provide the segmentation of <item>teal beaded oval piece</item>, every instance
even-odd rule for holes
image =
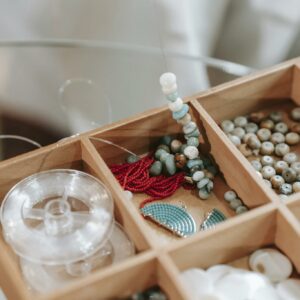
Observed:
[[[148,204],[143,207],[140,210],[143,217],[147,218],[159,225],[170,231],[176,235],[180,237],[186,237],[195,233],[196,231],[196,225],[194,220],[189,213],[188,213],[183,209],[175,205],[170,204],[166,203],[154,203],[152,204]]]
[[[214,227],[219,223],[225,221],[226,219],[225,215],[220,211],[216,209],[214,209],[207,215],[206,219],[203,222],[200,227],[200,231],[206,230]]]

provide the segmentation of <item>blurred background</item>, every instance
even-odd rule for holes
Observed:
[[[218,84],[299,55],[300,51],[299,27],[300,17],[300,0],[152,0],[21,0],[0,0],[0,136],[2,143],[0,149],[1,159],[57,141],[62,138],[100,126],[166,103],[160,89],[158,80],[161,73],[168,71],[176,73],[181,97],[188,96]],[[23,140],[15,140],[12,135],[20,135],[38,143],[33,144]]]

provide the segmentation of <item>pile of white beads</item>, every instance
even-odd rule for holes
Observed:
[[[160,78],[160,83],[164,94],[169,102],[169,108],[172,112],[173,119],[183,126],[184,137],[187,141],[186,144],[181,145],[181,151],[187,160],[186,164],[189,169],[189,173],[191,180],[195,182],[199,191],[199,197],[204,200],[209,197],[214,185],[212,179],[217,173],[216,167],[206,159],[204,160],[200,157],[198,148],[200,132],[197,125],[193,120],[189,112],[189,107],[178,95],[176,77],[174,73],[163,73]],[[178,158],[184,161],[184,158],[180,157]],[[204,172],[204,168],[208,171],[210,172]]]
[[[181,278],[193,297],[190,299],[217,300],[295,300],[300,299],[300,279],[290,279],[293,268],[292,264],[288,258],[277,250],[270,248],[255,251],[250,257],[249,264],[251,271],[235,268],[228,265],[216,265],[211,267],[206,270],[195,268],[187,270],[181,273]]]
[[[274,189],[280,196],[283,200],[292,193],[300,191],[300,165],[297,154],[290,151],[290,147],[296,145],[300,142],[300,124],[295,124],[290,127],[283,120],[284,113],[279,111],[275,111],[268,114],[261,112],[252,113],[248,116],[239,116],[232,120],[225,120],[221,123],[221,127],[228,137],[234,143],[244,156],[248,158],[260,177],[262,177],[267,185]],[[296,108],[291,111],[291,120],[299,122],[300,108]]]

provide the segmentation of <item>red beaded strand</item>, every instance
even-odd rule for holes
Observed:
[[[168,177],[164,175],[155,176],[151,177],[149,173],[149,169],[155,160],[149,155],[148,155],[134,163],[125,163],[121,165],[111,165],[110,168],[112,172],[123,188],[123,189],[128,190],[134,193],[143,192],[151,197],[146,199],[140,204],[140,209],[146,204],[154,201],[164,199],[173,195],[178,188],[182,186],[186,189],[192,189],[195,187],[192,185],[184,183],[184,172],[180,172]]]

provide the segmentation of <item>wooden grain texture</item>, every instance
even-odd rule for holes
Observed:
[[[279,205],[279,211],[277,217],[277,225],[275,241],[276,246],[280,249],[290,258],[298,272],[300,272],[300,258],[299,254],[300,248],[300,225],[299,221],[291,211],[284,205]]]

